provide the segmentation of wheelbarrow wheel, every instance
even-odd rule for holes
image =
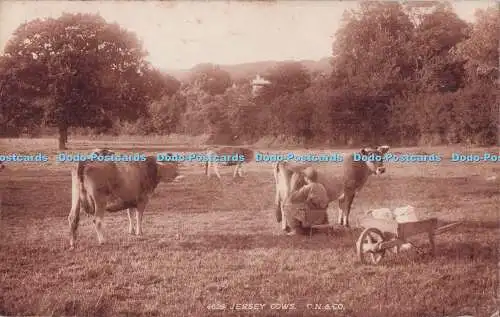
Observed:
[[[359,260],[364,264],[377,264],[381,261],[385,254],[386,249],[380,249],[378,245],[384,241],[384,235],[379,229],[375,228],[366,228],[360,235],[358,239],[356,244],[357,248],[357,252]]]

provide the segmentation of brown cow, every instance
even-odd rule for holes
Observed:
[[[159,182],[165,182],[176,181],[181,178],[179,174],[178,162],[158,163],[155,157],[149,155],[145,161],[129,162],[115,162],[109,161],[105,162],[81,161],[72,171],[72,206],[68,218],[70,229],[70,245],[72,249],[75,247],[76,235],[79,221],[80,209],[94,216],[94,222],[99,244],[105,243],[101,227],[105,211],[112,212],[128,209],[129,227],[129,233],[133,234],[132,217],[131,212],[136,209],[136,235],[142,235],[141,224],[144,210],[151,196]]]
[[[360,152],[354,153],[345,158],[343,165],[344,171],[342,182],[337,181],[329,172],[316,168],[318,172],[318,182],[324,185],[327,191],[330,201],[339,200],[339,213],[338,224],[349,227],[349,217],[351,206],[355,196],[364,185],[371,174],[378,175],[385,173],[385,168],[383,164],[384,155],[389,151],[390,147],[386,145],[381,146],[376,149],[368,148],[361,149]],[[308,168],[314,168],[307,165],[293,166],[286,162],[279,162],[274,165],[273,173],[275,180],[276,189],[275,204],[277,221],[281,222],[283,230],[287,231],[287,225],[283,212],[282,203],[288,196],[290,192],[290,181],[294,170],[299,171]],[[360,161],[358,156],[363,156]]]

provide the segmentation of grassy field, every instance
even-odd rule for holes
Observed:
[[[361,265],[356,258],[355,245],[360,229],[293,237],[283,236],[273,216],[274,182],[270,164],[252,162],[247,166],[245,179],[234,183],[231,177],[232,170],[222,169],[223,183],[206,178],[200,165],[183,166],[186,178],[178,184],[160,184],[146,211],[142,237],[129,236],[126,212],[107,214],[105,218],[106,245],[98,246],[91,218],[83,216],[79,230],[78,249],[69,252],[67,218],[71,202],[69,163],[11,164],[0,175],[0,191],[3,197],[0,246],[0,315],[154,316],[364,316],[397,316],[434,317],[469,315],[489,317],[498,307],[498,257],[499,163],[450,163],[445,160],[437,164],[387,164],[388,174],[371,178],[354,201],[351,222],[355,226],[357,216],[369,208],[392,207],[408,204],[415,206],[423,217],[435,216],[444,222],[463,220],[463,226],[436,237],[438,255],[434,257],[411,250],[398,255],[388,254],[378,266]],[[150,144],[140,149],[139,143],[87,142],[81,140],[72,145],[72,149],[89,149],[100,145],[131,151],[196,151],[185,145],[177,144],[172,149]],[[1,143],[1,152],[43,151],[54,155],[56,140],[10,140]],[[232,304],[266,304],[262,310],[233,310]],[[340,310],[310,309],[306,304],[340,304]],[[426,249],[426,238],[417,236],[412,241]],[[437,148],[424,151],[450,154],[450,149]],[[293,304],[293,309],[277,309],[274,304]],[[331,172],[340,177],[340,167],[332,163]],[[209,305],[227,305],[225,310],[207,309]],[[462,149],[463,152],[480,152],[484,149]]]

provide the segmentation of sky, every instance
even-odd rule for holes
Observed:
[[[75,12],[98,13],[109,22],[117,22],[123,27],[136,33],[149,53],[148,60],[154,65],[162,69],[188,69],[200,63],[233,64],[266,60],[297,60],[306,59],[317,60],[330,56],[334,33],[339,28],[344,10],[357,8],[357,1],[289,1],[281,0],[276,3],[224,1],[217,0],[207,1],[176,1],[172,2],[146,1],[14,1],[0,0],[0,48],[2,52],[5,45],[14,30],[22,23],[37,18],[50,17],[57,18],[64,12]],[[463,20],[474,21],[474,9],[497,5],[495,1],[488,0],[453,1],[454,10]]]

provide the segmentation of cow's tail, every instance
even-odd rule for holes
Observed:
[[[281,203],[282,205],[280,194],[279,176],[280,172],[280,162],[276,162],[273,168],[273,172],[275,179],[276,186],[275,203],[275,214],[277,222],[280,223],[282,220],[282,214],[281,207],[282,209]]]

